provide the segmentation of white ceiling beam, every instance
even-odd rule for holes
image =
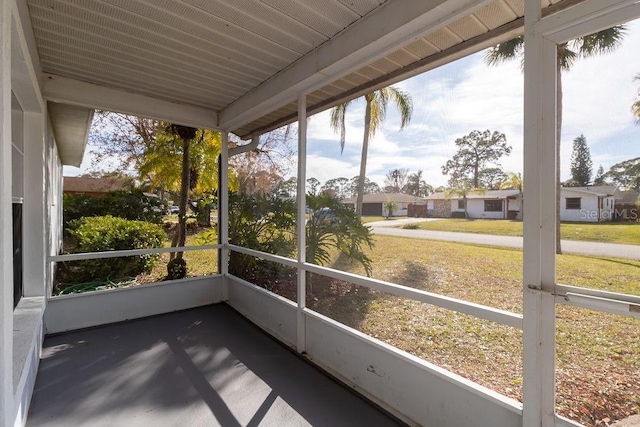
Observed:
[[[539,21],[535,26],[536,33],[557,43],[561,43],[611,27],[634,19],[640,16],[640,2],[636,0],[586,0],[581,3],[546,17]]]
[[[390,0],[371,13],[358,21],[330,40],[323,44],[236,101],[220,112],[219,127],[229,130],[235,130],[269,112],[297,99],[299,95],[313,91],[392,52],[425,34],[436,30],[468,14],[489,2],[489,0]]]
[[[217,114],[214,110],[185,104],[181,104],[122,90],[49,74],[43,74],[43,96],[50,101],[80,107],[105,110],[165,121],[186,126],[209,129],[217,129]]]
[[[11,42],[12,46],[11,75],[11,80],[12,90],[18,100],[24,112],[40,112],[44,111],[44,103],[41,96],[40,89],[40,81],[41,69],[29,16],[25,1],[17,1],[16,6],[13,10],[13,21]]]

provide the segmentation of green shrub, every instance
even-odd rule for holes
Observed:
[[[415,230],[419,229],[419,224],[417,223],[409,223],[407,224],[403,224],[405,225],[401,226],[402,229],[406,229]]]
[[[97,252],[120,250],[158,248],[162,247],[167,235],[160,226],[141,221],[128,220],[107,215],[108,216],[88,217],[70,221],[68,230],[75,243],[72,253]],[[70,278],[77,282],[83,282],[135,276],[139,274],[149,272],[158,262],[160,255],[156,254],[76,261],[66,263]]]
[[[230,194],[229,203],[229,242],[234,245],[291,258],[296,257],[296,205],[293,201],[265,195],[256,195]],[[320,264],[330,263],[332,250],[337,250],[351,260],[359,263],[364,267],[367,274],[371,275],[371,261],[365,254],[365,248],[371,248],[374,243],[370,228],[363,224],[360,217],[340,201],[325,194],[316,196],[307,194],[307,203],[310,210],[315,212],[306,224],[306,260]],[[291,268],[231,250],[229,257],[229,272],[250,281],[258,278],[263,282],[267,279],[293,275]],[[199,234],[196,239],[199,244],[216,244],[218,238],[217,233],[213,229]]]
[[[289,257],[293,256],[296,245],[294,232],[296,208],[294,201],[262,195],[251,196],[239,194],[231,194],[229,200],[229,242],[235,245],[273,254]],[[248,278],[258,273],[267,263],[254,257],[232,251],[229,257],[229,273]]]
[[[331,248],[337,249],[349,259],[362,265],[365,269],[366,274],[370,276],[372,272],[372,262],[365,252],[365,248],[372,248],[374,243],[371,229],[363,223],[360,217],[351,209],[338,199],[332,197],[325,193],[317,195],[308,194],[306,198],[308,207],[314,212],[306,227],[306,258],[308,262],[313,262],[321,265],[329,263],[331,259]]]
[[[63,216],[66,229],[70,221],[76,220],[85,217],[91,217],[111,215],[115,217],[119,217],[131,220],[136,220],[150,222],[160,224],[162,219],[164,208],[163,202],[155,198],[148,197],[140,189],[113,191],[109,192],[103,197],[98,198],[89,196],[85,194],[64,194],[63,199]]]

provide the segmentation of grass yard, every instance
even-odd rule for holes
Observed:
[[[515,399],[522,399],[522,333],[517,330],[428,305],[349,285],[341,285],[325,278],[313,277],[314,300],[307,303],[311,308],[355,328]],[[640,320],[564,306],[557,306],[557,405],[560,414],[589,425],[604,425],[603,419],[617,420],[640,411]],[[376,247],[368,253],[374,262],[374,277],[408,286],[520,313],[522,309],[522,251],[432,241],[376,236]],[[640,294],[640,262],[559,255],[557,268],[558,282],[604,289],[611,291]],[[337,258],[334,268],[363,273],[343,258]]]
[[[187,277],[196,277],[217,274],[218,270],[218,251],[213,248],[208,250],[200,250],[184,252],[183,257],[187,263]],[[170,253],[163,253],[158,264],[149,275],[139,277],[139,281],[146,283],[161,281],[166,277],[167,273],[166,267],[170,257]],[[196,235],[188,235],[186,239],[186,246],[201,246],[196,240]],[[164,247],[171,247],[170,240],[166,240]]]
[[[561,223],[562,239],[610,243],[633,244],[640,245],[640,223],[634,222],[628,222],[616,223],[609,222],[605,223]],[[486,234],[513,236],[523,236],[523,226],[522,221],[510,220],[468,219],[452,219],[446,218],[435,221],[427,221],[418,224],[419,229],[428,230]]]

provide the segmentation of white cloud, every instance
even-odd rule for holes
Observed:
[[[511,61],[495,66],[487,66],[480,53],[397,84],[412,95],[414,102],[413,118],[408,128],[398,133],[399,120],[398,113],[390,106],[387,120],[370,145],[367,175],[382,184],[382,179],[389,169],[404,167],[414,170],[422,169],[426,180],[436,186],[446,183],[440,168],[456,151],[454,141],[473,130],[496,130],[504,133],[513,149],[511,155],[500,160],[506,171],[522,172],[523,161],[523,77],[519,61]],[[628,24],[628,32],[621,47],[611,54],[578,60],[570,72],[563,74],[564,106],[562,153],[562,179],[568,178],[573,138],[584,132],[591,148],[595,170],[600,163],[606,168],[629,157],[640,155],[640,126],[635,125],[629,109],[640,84],[632,78],[640,72],[636,53],[640,51],[640,21]],[[359,164],[362,136],[363,102],[353,104],[347,119],[347,140],[341,160],[355,167]],[[330,139],[338,146],[338,136],[330,129],[328,113],[322,113],[314,124],[310,139]]]
[[[322,183],[332,178],[343,177],[350,178],[359,174],[359,162],[358,164],[316,154],[312,154],[307,156],[306,172],[307,178],[315,177],[317,179]]]

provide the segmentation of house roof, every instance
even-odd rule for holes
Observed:
[[[635,204],[640,198],[640,191],[634,190],[627,190],[623,191],[619,190],[615,192],[614,196],[616,203],[625,204]]]
[[[478,192],[468,193],[466,196],[467,199],[504,199],[508,197],[515,196],[519,194],[519,190],[487,190],[483,192]],[[448,194],[444,192],[436,192],[428,196],[426,200],[434,200],[451,199],[455,200],[464,198],[462,196],[455,194]]]
[[[392,200],[396,202],[407,203],[425,203],[426,199],[402,193],[377,193],[373,194],[365,194],[363,197],[363,203],[383,203],[387,201]],[[355,203],[357,198],[350,198],[343,201],[346,203]]]
[[[301,94],[306,94],[308,114],[312,114],[473,53],[522,33],[524,6],[522,0],[448,1],[402,0],[327,0],[312,2],[269,0],[260,1],[186,0],[121,0],[117,2],[58,0],[26,0],[27,8],[20,8],[20,19],[34,30],[27,32],[29,49],[40,54],[36,70],[44,72],[42,91],[48,101],[92,110],[97,108],[164,120],[185,125],[230,131],[245,139],[297,120],[297,101]],[[540,0],[545,17],[583,0]]]
[[[123,190],[127,185],[121,180],[116,178],[103,178],[81,177],[64,177],[63,188],[63,192],[94,193],[105,193],[110,191]]]
[[[600,196],[611,196],[616,192],[617,186],[587,186],[585,187],[562,187],[561,191],[562,190],[567,191],[573,191],[583,193],[594,194]]]

